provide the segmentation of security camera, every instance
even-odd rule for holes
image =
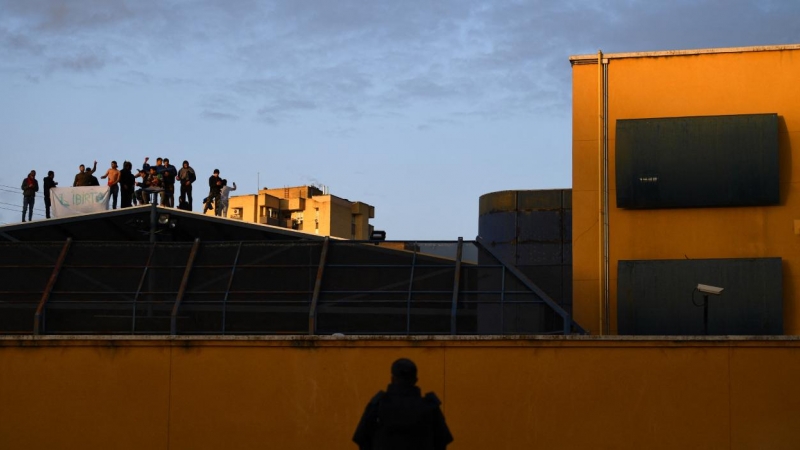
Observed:
[[[724,288],[720,287],[717,287],[709,285],[702,284],[698,284],[696,288],[696,289],[702,293],[706,294],[715,295],[720,295],[722,292]]]

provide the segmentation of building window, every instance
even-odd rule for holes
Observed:
[[[243,208],[239,207],[240,208],[233,208],[231,214],[230,218],[235,219],[242,220],[243,212]]]

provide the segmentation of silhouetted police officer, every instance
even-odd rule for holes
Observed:
[[[381,391],[373,397],[364,411],[353,438],[361,450],[444,450],[453,439],[440,408],[441,402],[433,392],[427,394],[423,397],[417,385],[417,368],[411,360],[403,358],[393,362],[391,369],[392,379],[386,391]]]

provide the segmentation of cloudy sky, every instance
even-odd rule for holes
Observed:
[[[579,54],[743,46],[800,43],[800,0],[545,1],[406,0],[402,1],[300,0],[270,1],[231,0],[179,1],[109,0],[0,0],[0,150],[5,168],[0,175],[0,222],[11,223],[21,220],[21,180],[34,168],[40,181],[52,169],[61,185],[70,185],[79,164],[96,160],[102,174],[112,159],[140,164],[145,156],[167,156],[175,163],[188,159],[199,174],[198,193],[214,167],[240,188],[236,193],[254,193],[257,188],[325,184],[334,195],[375,205],[375,228],[387,230],[388,239],[473,239],[477,234],[479,195],[507,189],[569,188],[571,183],[571,71],[568,56]],[[43,201],[39,198],[35,208],[43,219]]]

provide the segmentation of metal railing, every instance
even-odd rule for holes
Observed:
[[[264,241],[169,243],[113,242],[0,243],[0,278],[9,281],[0,285],[0,334],[19,333],[44,334],[382,334],[566,334],[586,332],[573,321],[568,311],[512,265],[505,262],[481,241],[409,241],[363,242],[326,239],[322,241]]]

